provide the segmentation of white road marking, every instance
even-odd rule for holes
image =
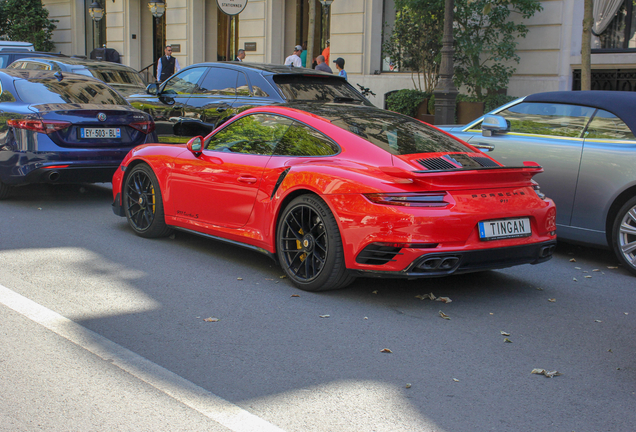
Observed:
[[[92,331],[37,303],[5,287],[0,284],[0,303],[6,306],[103,359],[110,362],[126,372],[235,432],[284,432],[282,429],[217,396],[170,371]]]

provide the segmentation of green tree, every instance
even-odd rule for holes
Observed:
[[[520,58],[516,53],[517,39],[526,36],[529,30],[518,18],[527,19],[543,9],[539,0],[455,0],[454,27],[455,50],[454,61],[454,80],[457,87],[465,86],[473,97],[483,99],[485,91],[502,89],[507,87],[510,78],[516,69],[511,63],[519,63]],[[406,8],[416,13],[422,24],[436,35],[430,38],[441,48],[441,39],[443,31],[444,0],[396,0],[396,11]],[[404,48],[419,43],[419,34],[416,28],[411,29],[407,25],[403,31]]]
[[[57,20],[50,20],[48,17],[49,13],[47,9],[43,7],[41,0],[5,0],[0,2],[0,34],[4,35],[6,39],[16,41],[24,41],[33,43],[36,50],[41,51],[52,51],[54,48],[54,44],[51,39],[56,26]]]
[[[396,19],[389,40],[383,45],[384,52],[399,70],[411,70],[414,86],[417,90],[431,93],[437,83],[441,58],[441,39],[443,35],[443,4],[439,0],[427,1],[396,0],[395,4],[396,10]],[[417,82],[414,78],[415,72],[417,76]]]
[[[523,23],[511,19],[515,15],[527,19],[543,9],[539,0],[456,0],[455,26],[454,35],[456,46],[454,61],[455,65],[455,75],[454,80],[457,87],[466,86],[472,95],[481,98],[484,90],[499,90],[507,87],[510,78],[517,69],[509,64],[513,62],[519,63],[520,59],[516,53],[517,39],[526,36],[529,30]]]

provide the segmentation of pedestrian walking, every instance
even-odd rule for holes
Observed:
[[[345,60],[340,57],[333,61],[335,62],[338,72],[339,70],[338,75],[344,77],[347,81],[348,79],[347,74],[345,70],[344,71]]]
[[[325,63],[325,59],[323,55],[319,55],[316,59],[317,63],[315,69],[320,71],[327,72],[333,74],[333,72],[331,68]]]
[[[323,49],[322,54],[325,59],[325,61],[328,65],[329,61],[330,51],[330,40],[327,40],[326,43],[326,47]]]
[[[302,67],[302,64],[301,59],[299,56],[302,52],[303,48],[299,45],[294,46],[294,51],[292,55],[288,56],[285,60],[284,66],[285,65],[292,65],[296,67]]]
[[[166,46],[164,51],[165,55],[161,57],[158,61],[157,68],[157,81],[162,82],[181,69],[178,60],[172,56],[172,49],[170,45]]]
[[[235,61],[242,62],[243,62],[245,57],[246,57],[246,54],[244,49],[239,49],[236,57]]]

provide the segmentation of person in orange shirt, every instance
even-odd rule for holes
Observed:
[[[325,49],[322,51],[322,55],[325,59],[325,63],[329,64],[330,46],[330,40],[327,40]]]

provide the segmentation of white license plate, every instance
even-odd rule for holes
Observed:
[[[80,138],[121,138],[121,132],[120,128],[80,128]]]
[[[526,237],[531,235],[530,218],[516,218],[514,219],[507,219],[483,221],[479,222],[479,235],[480,239],[485,240],[503,239],[507,238]]]

